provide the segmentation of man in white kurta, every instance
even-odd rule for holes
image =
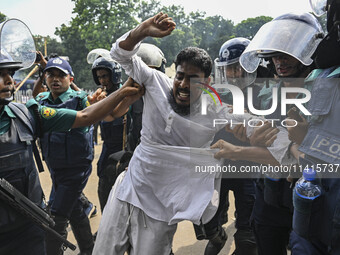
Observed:
[[[206,115],[201,114],[200,100],[189,99],[198,92],[187,94],[184,89],[190,90],[190,78],[198,78],[208,82],[212,63],[210,58],[204,50],[193,48],[185,49],[186,54],[192,54],[198,61],[183,60],[176,63],[176,77],[174,82],[161,72],[150,68],[136,55],[141,40],[148,36],[162,37],[171,33],[175,25],[172,19],[161,13],[145,21],[138,27],[124,35],[113,44],[111,55],[136,82],[145,86],[143,118],[143,127],[141,133],[141,143],[136,149],[130,163],[129,168],[117,181],[111,193],[107,204],[104,210],[97,237],[93,254],[123,254],[128,250],[129,254],[154,255],[169,254],[177,223],[183,220],[189,220],[196,224],[208,222],[213,216],[218,206],[219,179],[217,173],[205,172],[195,172],[195,166],[215,166],[220,163],[213,156],[213,151],[208,148],[215,134],[222,126],[213,126],[213,119],[225,119],[241,122],[254,118],[250,114],[234,115],[230,113],[230,108],[225,105],[216,105],[212,103],[208,105]],[[177,114],[169,101],[172,92],[175,103],[186,105],[191,108],[190,114]],[[252,132],[252,128],[247,128],[248,136]]]

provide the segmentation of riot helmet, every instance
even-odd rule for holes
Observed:
[[[319,45],[313,56],[315,63],[318,68],[328,68],[340,64],[340,0],[310,0],[311,7],[316,15],[320,16],[326,12],[327,12],[327,29],[328,33]]]
[[[105,69],[109,71],[111,75],[111,80],[114,85],[120,84],[122,81],[121,77],[122,73],[122,70],[120,64],[115,61],[111,59],[109,59],[102,57],[98,57],[93,63],[92,68],[92,72],[94,80],[97,85],[101,85],[99,82],[99,80],[96,71],[100,69]]]
[[[21,21],[17,19],[8,19],[0,24],[0,69],[10,69],[13,75],[16,70],[21,69],[29,68],[35,62],[36,56],[36,51],[34,41],[31,33],[28,27]],[[0,104],[7,104],[13,99],[14,93],[14,89],[10,98],[4,98],[0,99]]]
[[[7,51],[3,49],[1,49],[0,52],[0,69],[7,68],[12,70],[15,71],[22,68],[23,67],[22,62],[18,61],[14,61],[13,59]]]
[[[312,56],[318,45],[321,41],[323,37],[323,31],[317,19],[312,14],[306,13],[301,14],[291,13],[282,15],[263,25],[256,34],[251,42],[240,58],[240,62],[243,68],[249,72],[252,72],[256,70],[261,60],[261,58],[272,57],[278,54],[287,54],[295,58],[304,66],[308,66],[312,64]]]
[[[0,68],[10,68],[15,70],[28,68],[32,66],[35,61],[36,55],[36,51],[34,41],[31,33],[29,29],[26,24],[21,21],[17,19],[8,19],[0,24]]]
[[[239,59],[241,55],[245,50],[251,41],[245,38],[237,37],[239,38],[234,38],[227,41],[221,46],[219,53],[219,57],[215,61],[215,84],[230,84],[238,86],[242,89],[250,85],[255,81],[256,77],[256,69],[253,73],[248,72],[242,68],[239,62]]]
[[[141,43],[141,44],[137,52],[137,56],[138,56],[142,59],[145,64],[162,72],[165,73],[165,68],[166,60],[164,56],[164,53],[156,46],[152,44],[146,43]]]
[[[327,12],[327,29],[329,33],[332,30],[333,26],[340,21],[340,0],[309,0],[311,8],[312,8],[313,12],[316,16],[321,16]]]

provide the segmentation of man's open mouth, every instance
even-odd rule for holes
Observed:
[[[52,86],[51,87],[55,89],[57,89],[61,87],[59,84],[52,84]]]
[[[177,94],[177,98],[182,101],[189,101],[190,99],[190,91],[178,91]]]

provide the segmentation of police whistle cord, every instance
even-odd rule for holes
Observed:
[[[15,92],[17,92],[30,77],[39,69],[39,67],[37,64],[24,79],[24,80],[21,81],[17,87],[16,86]]]
[[[32,221],[45,231],[53,235],[57,238],[62,242],[64,246],[70,248],[71,250],[75,250],[76,246],[67,240],[58,233],[52,228],[55,224],[52,218],[46,212],[31,201],[4,179],[0,177],[0,199],[4,201],[12,208]]]

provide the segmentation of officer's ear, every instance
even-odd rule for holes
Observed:
[[[211,80],[211,76],[210,76],[206,78],[205,79],[205,84],[210,84]]]
[[[74,77],[70,76],[70,82],[72,83],[74,81]]]

